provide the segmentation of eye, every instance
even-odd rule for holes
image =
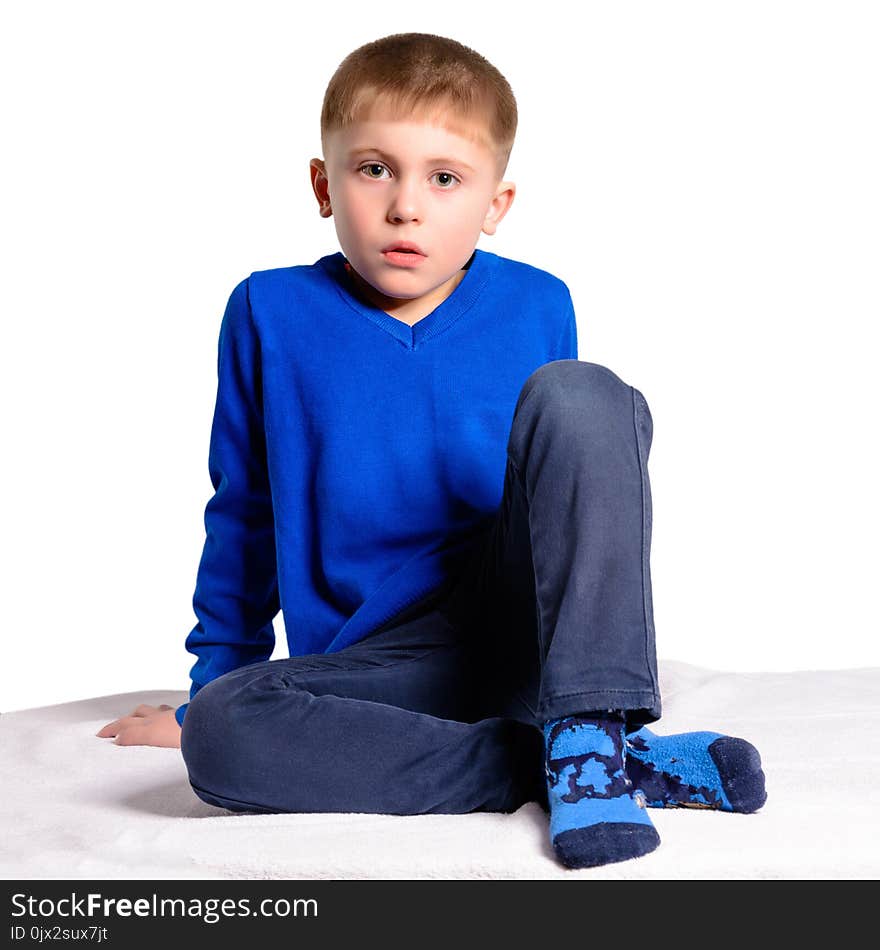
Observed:
[[[446,171],[442,171],[436,173],[434,177],[438,178],[442,176],[447,179],[451,179],[452,182],[456,182],[460,183],[459,179],[451,173]],[[442,190],[451,190],[453,184],[450,184],[448,187],[443,185]]]
[[[358,170],[359,172],[366,173],[366,177],[375,177],[365,171],[367,170],[378,169],[384,169],[385,167],[383,164],[375,162],[371,162],[361,166]]]
[[[459,179],[453,173],[446,171],[435,172],[432,178],[444,179],[440,184],[441,190],[452,190],[454,183],[461,183]],[[369,162],[359,167],[357,171],[374,180],[383,180],[372,173],[374,170],[379,170],[380,176],[382,170],[388,171],[384,163],[374,162]]]

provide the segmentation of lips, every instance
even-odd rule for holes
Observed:
[[[419,246],[411,242],[402,241],[400,242],[396,242],[383,248],[383,254],[392,251],[402,253],[410,253],[423,256],[426,256]]]

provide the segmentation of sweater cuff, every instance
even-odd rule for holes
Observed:
[[[185,714],[188,707],[189,703],[185,703],[177,708],[175,711],[175,717],[178,725],[182,727]]]

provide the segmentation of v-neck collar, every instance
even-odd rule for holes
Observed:
[[[410,349],[414,349],[446,329],[461,317],[480,297],[491,275],[487,251],[475,249],[466,268],[465,275],[449,296],[428,314],[411,326],[363,300],[354,294],[351,279],[345,268],[347,261],[342,251],[321,258],[317,263],[322,265],[329,275],[343,300],[348,306],[380,327]]]

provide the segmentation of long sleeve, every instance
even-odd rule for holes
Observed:
[[[570,291],[566,296],[566,301],[564,307],[564,325],[560,344],[557,349],[558,354],[555,359],[578,359],[578,342],[576,318]]]
[[[262,374],[260,344],[250,311],[248,279],[237,284],[230,297],[221,324],[218,349],[218,386],[209,447],[209,471],[214,493],[207,504],[204,517],[206,537],[197,575],[193,606],[198,621],[185,640],[186,650],[198,657],[191,669],[190,700],[210,681],[234,669],[271,658],[276,638],[272,622],[280,609],[278,587],[273,511],[269,482],[262,399]],[[176,708],[175,717],[182,726],[188,703]]]

